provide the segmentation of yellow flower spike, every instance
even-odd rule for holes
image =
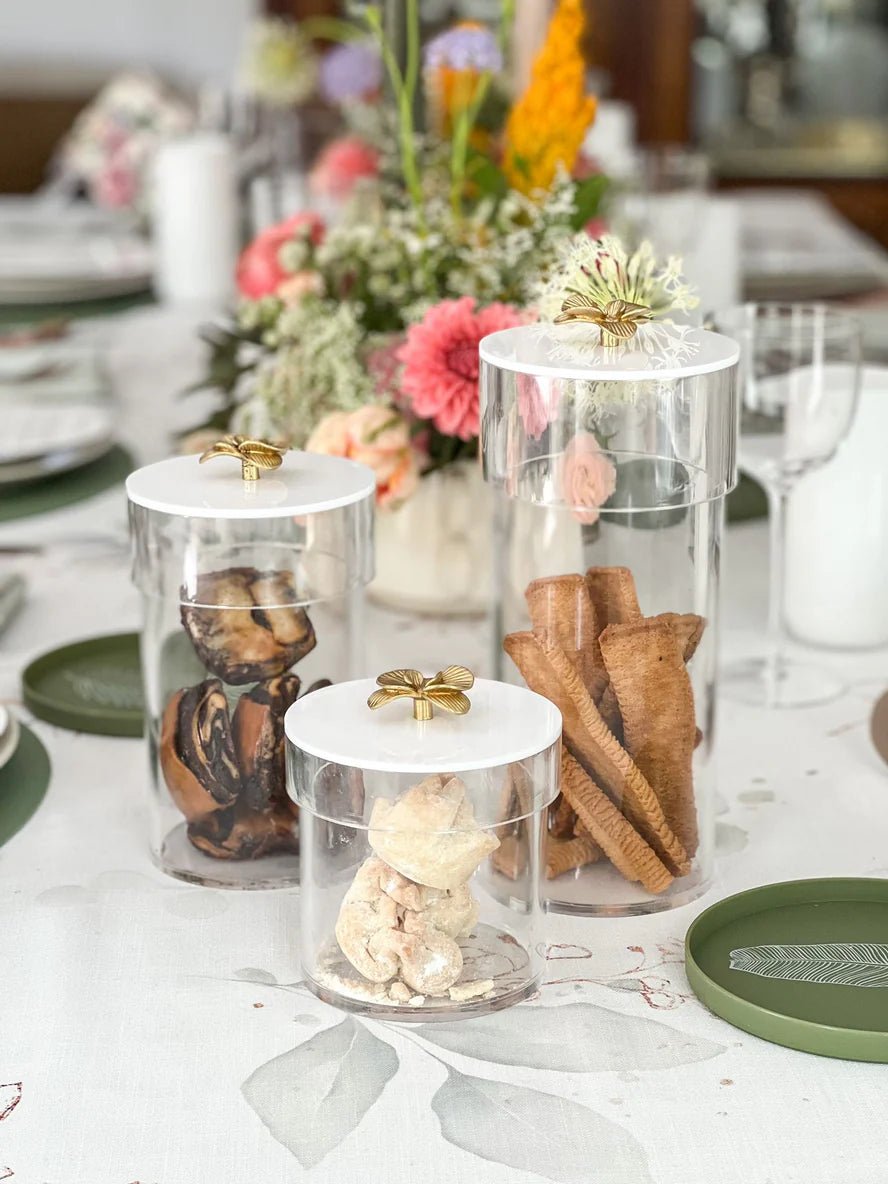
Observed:
[[[560,165],[570,171],[574,165],[587,130],[595,115],[595,99],[585,93],[585,66],[581,46],[585,20],[582,0],[559,0],[558,6],[550,22],[546,39],[533,64],[530,84],[511,110],[506,129],[505,173],[511,185],[526,194],[550,188]]]
[[[412,699],[414,719],[428,722],[433,716],[433,704],[451,713],[461,715],[470,711],[471,704],[464,692],[474,686],[474,675],[467,668],[457,665],[452,665],[430,677],[424,677],[419,671],[412,669],[398,669],[379,675],[376,681],[380,689],[370,695],[367,702],[371,710],[375,710],[400,698],[408,697]]]

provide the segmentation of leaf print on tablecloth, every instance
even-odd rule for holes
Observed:
[[[448,1067],[448,1077],[432,1098],[432,1108],[438,1118],[444,1140],[480,1158],[544,1177],[560,1184],[652,1184],[646,1156],[638,1141],[621,1127],[584,1106],[563,1097],[512,1084],[472,1077]]]
[[[22,1082],[0,1084],[0,1122],[8,1117],[20,1102],[22,1094]]]
[[[295,1156],[305,1169],[317,1165],[357,1127],[397,1071],[399,1060],[392,1047],[374,1036],[349,1017],[339,1024],[322,1032],[258,1068],[241,1087],[243,1095],[273,1136]]]
[[[774,944],[734,949],[730,953],[730,969],[772,979],[828,985],[853,986],[867,988],[888,988],[888,945],[875,943],[829,943],[825,944]]]
[[[267,985],[279,985],[276,976],[270,972],[259,968],[248,967],[239,969],[234,971],[234,977],[238,980]]]
[[[630,1069],[660,1070],[713,1058],[725,1051],[725,1046],[681,1031],[651,1019],[628,1015],[582,1001],[554,1007],[513,1008],[478,1018],[449,1023],[423,1024],[415,1030],[423,1039],[451,1052],[493,1063],[566,1072],[588,1072]]]

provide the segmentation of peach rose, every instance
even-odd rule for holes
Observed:
[[[319,273],[309,270],[303,270],[293,274],[278,285],[276,294],[289,308],[297,305],[308,295],[321,295],[323,291],[323,282]]]
[[[277,294],[280,286],[292,277],[281,265],[279,257],[281,248],[300,232],[306,233],[316,246],[322,241],[324,233],[324,223],[315,213],[301,212],[263,231],[244,249],[238,261],[236,277],[238,289],[241,295],[249,299],[259,299],[264,296]]]
[[[396,411],[386,406],[373,404],[351,412],[331,413],[320,422],[306,444],[306,451],[341,456],[365,464],[375,472],[377,481],[376,504],[382,508],[393,508],[409,498],[415,490],[419,479],[419,456],[411,441],[408,422]]]
[[[602,451],[597,439],[591,433],[581,433],[574,437],[566,448],[563,459],[562,482],[562,495],[566,503],[573,508],[576,519],[587,526],[593,524],[599,519],[599,510],[616,490],[616,470],[612,462]]]

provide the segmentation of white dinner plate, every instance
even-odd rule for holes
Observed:
[[[148,242],[125,224],[106,218],[86,217],[78,207],[53,207],[36,200],[29,207],[28,202],[0,203],[0,303],[35,303],[84,300],[138,292],[149,287],[152,268],[152,254]]]
[[[4,707],[0,706],[0,767],[6,764],[16,752],[20,738],[20,728],[17,718]]]

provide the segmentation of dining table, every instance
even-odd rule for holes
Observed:
[[[144,741],[66,731],[33,718],[22,704],[21,670],[34,657],[66,642],[139,628],[140,600],[130,581],[126,495],[121,484],[87,500],[0,526],[0,575],[20,571],[29,583],[25,606],[0,640],[0,700],[40,737],[53,763],[49,790],[32,818],[0,851],[0,1178],[16,1184],[283,1184],[303,1179],[332,1184],[807,1184],[886,1184],[888,1072],[882,1065],[820,1057],[773,1044],[728,1025],[697,1000],[685,975],[684,938],[700,911],[729,894],[766,883],[823,876],[888,877],[888,769],[870,741],[869,714],[888,681],[887,651],[822,651],[816,660],[841,674],[849,689],[831,704],[796,710],[767,710],[720,700],[717,733],[717,859],[711,888],[692,905],[637,917],[546,916],[546,969],[537,996],[517,1007],[472,1020],[406,1025],[347,1015],[320,1001],[303,985],[298,954],[298,889],[235,891],[194,886],[166,877],[152,863],[147,840],[148,757]],[[118,438],[139,465],[169,454],[171,435],[196,419],[204,396],[180,397],[203,366],[198,312],[146,307],[123,312],[103,326],[109,371],[119,410]],[[432,618],[393,611],[370,601],[365,626],[373,669],[461,662],[481,674],[490,671],[489,629],[483,616]],[[760,520],[730,526],[722,555],[722,660],[750,657],[762,646],[768,592],[767,523]]]

